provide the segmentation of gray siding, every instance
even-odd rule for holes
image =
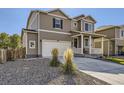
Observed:
[[[33,13],[29,21],[28,29],[30,29],[37,30],[38,28],[38,16],[36,12],[33,12]]]
[[[53,28],[53,18],[57,18],[58,17],[51,16],[46,14],[40,13],[40,29],[50,30],[54,31],[67,32],[71,31],[71,20],[67,19],[63,19],[61,18],[63,21],[63,29],[57,29]]]
[[[33,56],[38,55],[38,40],[37,33],[27,33],[27,55],[29,55]],[[35,49],[30,49],[29,46],[29,41],[31,40],[35,40],[36,44],[36,45]]]
[[[49,32],[42,32],[41,30],[40,35],[40,39],[43,40],[41,39],[53,40],[57,40],[66,41],[70,41],[71,39],[72,38],[68,35],[64,34],[53,33]]]

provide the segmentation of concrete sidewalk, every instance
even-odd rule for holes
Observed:
[[[113,85],[124,85],[124,74],[115,74],[109,73],[97,72],[91,71],[79,70],[90,75],[99,79],[107,82]]]
[[[111,84],[115,84],[118,85],[124,84],[124,65],[116,64],[117,63],[108,62],[100,60],[88,58],[76,57],[74,58],[74,62],[77,66],[79,70],[88,74],[92,76],[107,82]],[[60,58],[59,57],[60,61],[64,62],[63,59],[64,58]]]

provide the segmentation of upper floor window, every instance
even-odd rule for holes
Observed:
[[[89,23],[85,23],[84,28],[85,31],[92,31],[93,29],[93,24]]]
[[[73,22],[73,26],[74,28],[77,27],[77,22]]]
[[[62,20],[58,18],[53,18],[53,28],[58,28],[62,29],[63,27],[63,20]]]
[[[124,37],[124,30],[121,30],[121,37]]]

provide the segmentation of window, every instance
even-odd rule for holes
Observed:
[[[34,49],[35,47],[35,41],[29,41],[29,48]]]
[[[87,47],[89,44],[88,39],[85,39],[85,46]]]
[[[124,30],[121,30],[121,37],[124,37]]]
[[[77,38],[74,38],[74,47],[77,48]]]
[[[74,22],[73,25],[73,27],[77,27],[77,22]]]
[[[85,31],[92,31],[93,29],[93,24],[89,23],[85,23]]]
[[[63,20],[62,20],[58,18],[53,18],[53,28],[61,28],[62,30],[63,26]]]

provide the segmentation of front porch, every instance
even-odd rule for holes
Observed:
[[[85,32],[78,34],[72,36],[72,48],[74,52],[74,54],[84,54],[97,55],[101,55],[102,57],[103,53],[103,47],[104,37],[106,37],[100,34],[90,33],[85,33],[87,32],[83,33]],[[100,47],[101,46],[100,48],[95,47],[95,39],[97,39],[101,40],[100,44],[101,43]]]

